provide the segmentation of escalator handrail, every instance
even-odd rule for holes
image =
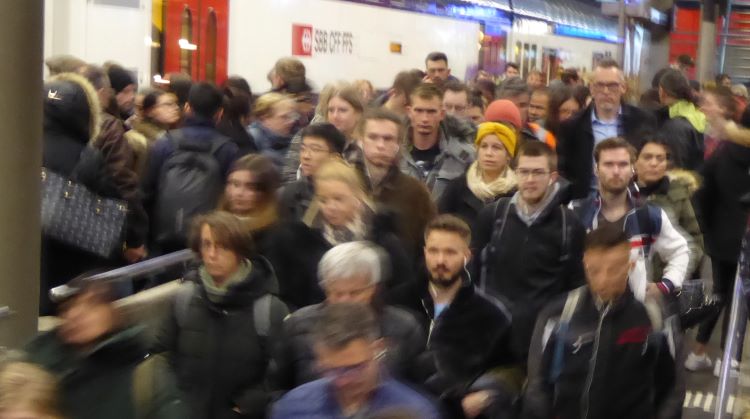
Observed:
[[[743,291],[741,273],[742,269],[738,267],[732,296],[729,323],[724,351],[722,355],[722,363],[718,382],[717,397],[717,404],[714,416],[715,419],[721,419],[725,418],[729,397],[735,392],[730,388],[731,366],[738,343],[744,339],[744,329],[739,328],[740,317],[743,316],[743,306],[745,303]]]

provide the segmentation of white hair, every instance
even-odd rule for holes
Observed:
[[[335,246],[324,254],[318,266],[318,274],[319,282],[323,287],[327,283],[342,280],[348,280],[354,277],[365,276],[369,279],[370,284],[376,284],[381,281],[382,267],[381,251],[378,247],[371,243],[366,241],[354,241]]]

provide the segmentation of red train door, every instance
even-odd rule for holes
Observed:
[[[195,80],[202,80],[214,82],[218,84],[222,83],[227,77],[228,33],[228,0],[165,0],[166,6],[162,51],[165,73],[178,72],[188,74]],[[162,1],[154,0],[154,7]]]

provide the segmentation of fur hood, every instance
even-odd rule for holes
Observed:
[[[701,185],[701,180],[698,174],[694,172],[686,170],[680,169],[672,169],[667,174],[671,182],[682,182],[687,186],[688,190],[691,195],[699,189]]]
[[[69,134],[75,138],[85,139],[89,144],[98,137],[101,123],[100,116],[101,108],[97,93],[92,85],[82,76],[72,73],[63,73],[50,78],[44,85],[44,118],[45,130],[49,129]]]

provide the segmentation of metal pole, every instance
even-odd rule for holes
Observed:
[[[619,4],[618,27],[618,39],[620,43],[618,48],[619,60],[622,67],[625,68],[625,64],[626,38],[626,7],[625,0],[620,0]]]
[[[727,331],[727,339],[722,357],[722,361],[717,393],[717,402],[714,419],[723,419],[727,414],[726,410],[727,408],[728,398],[732,392],[729,385],[731,367],[731,363],[735,356],[738,344],[745,336],[739,336],[738,326],[740,321],[747,321],[744,317],[742,307],[743,309],[744,300],[742,290],[741,267],[738,266],[732,295],[729,325]]]
[[[42,109],[43,0],[3,0],[4,13],[0,14],[0,61],[4,63],[0,68],[0,122],[4,133],[0,138],[0,194],[3,201],[0,210],[0,307],[7,307],[4,312],[9,315],[0,320],[0,346],[15,348],[24,343],[36,333],[38,314],[40,254],[40,232],[39,219]]]
[[[726,52],[727,36],[729,32],[729,26],[730,18],[732,10],[732,1],[728,0],[727,3],[726,13],[724,15],[724,19],[720,41],[721,45],[720,49],[719,68],[718,73],[723,73],[724,72]]]

